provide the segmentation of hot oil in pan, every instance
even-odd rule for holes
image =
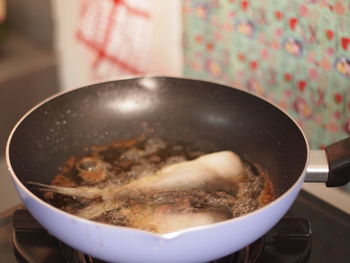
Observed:
[[[210,224],[243,215],[262,207],[274,199],[272,184],[262,169],[245,161],[243,162],[244,178],[238,182],[233,191],[223,191],[220,187],[211,189],[200,187],[189,187],[181,182],[179,187],[175,186],[180,182],[175,180],[172,189],[154,190],[148,190],[138,186],[138,182],[145,182],[161,169],[170,165],[195,159],[207,153],[181,143],[171,144],[159,138],[150,138],[148,139],[134,139],[123,141],[118,141],[105,146],[97,146],[92,148],[89,154],[77,157],[72,157],[61,167],[60,172],[52,181],[52,185],[65,187],[58,189],[45,189],[44,198],[53,205],[67,212],[100,222],[137,228],[154,232],[165,233],[193,226]],[[217,180],[213,180],[213,184],[219,184]]]

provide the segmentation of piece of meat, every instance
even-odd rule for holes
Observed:
[[[232,152],[224,151],[204,155],[192,161],[186,161],[167,166],[157,172],[155,175],[146,177],[136,180],[125,186],[125,188],[120,190],[120,193],[125,193],[138,189],[145,191],[171,191],[178,190],[201,189],[208,191],[222,191],[234,194],[237,190],[237,184],[244,179],[244,171],[243,164],[239,157]]]
[[[230,218],[224,213],[219,210],[213,209],[204,209],[199,212],[195,213],[183,213],[179,212],[175,213],[164,213],[163,211],[159,211],[155,210],[148,213],[144,213],[145,211],[142,211],[143,213],[138,215],[130,224],[131,227],[142,229],[159,233],[168,233],[178,231],[187,228],[206,225],[226,220]]]

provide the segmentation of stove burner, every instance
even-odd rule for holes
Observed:
[[[302,217],[292,217],[288,216],[283,218],[277,225],[264,236],[240,251],[219,259],[212,261],[212,263],[245,263],[296,262],[300,263],[307,262],[310,254],[311,246],[311,229],[309,221]],[[75,263],[102,263],[105,262],[84,254],[74,249],[59,241],[42,228],[40,224],[33,218],[26,209],[16,210],[13,216],[13,242],[16,256],[19,262],[56,263],[60,262]]]

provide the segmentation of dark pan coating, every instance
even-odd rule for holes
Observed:
[[[232,150],[244,158],[258,164],[267,171],[275,188],[278,197],[291,187],[300,176],[306,164],[307,146],[303,135],[293,121],[284,113],[266,101],[245,92],[221,85],[201,81],[164,77],[149,77],[106,82],[71,91],[48,101],[29,114],[19,125],[14,133],[9,146],[9,157],[14,171],[19,179],[25,184],[29,181],[50,183],[57,171],[57,167],[70,157],[80,153],[83,148],[150,134],[172,141],[180,141],[195,144],[203,151],[210,149],[211,151]]]

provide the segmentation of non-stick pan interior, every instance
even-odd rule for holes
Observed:
[[[113,141],[137,137],[143,135],[154,135],[172,141],[186,142],[210,150],[233,150],[246,159],[263,167],[269,174],[279,195],[286,191],[301,175],[306,163],[307,146],[303,135],[295,124],[288,116],[266,101],[243,91],[216,84],[194,80],[163,77],[145,77],[97,84],[74,90],[51,99],[35,109],[22,120],[14,132],[9,145],[9,157],[14,171],[19,179],[25,184],[29,181],[48,183],[58,171],[59,166],[71,156],[80,154],[91,146],[105,144]]]

